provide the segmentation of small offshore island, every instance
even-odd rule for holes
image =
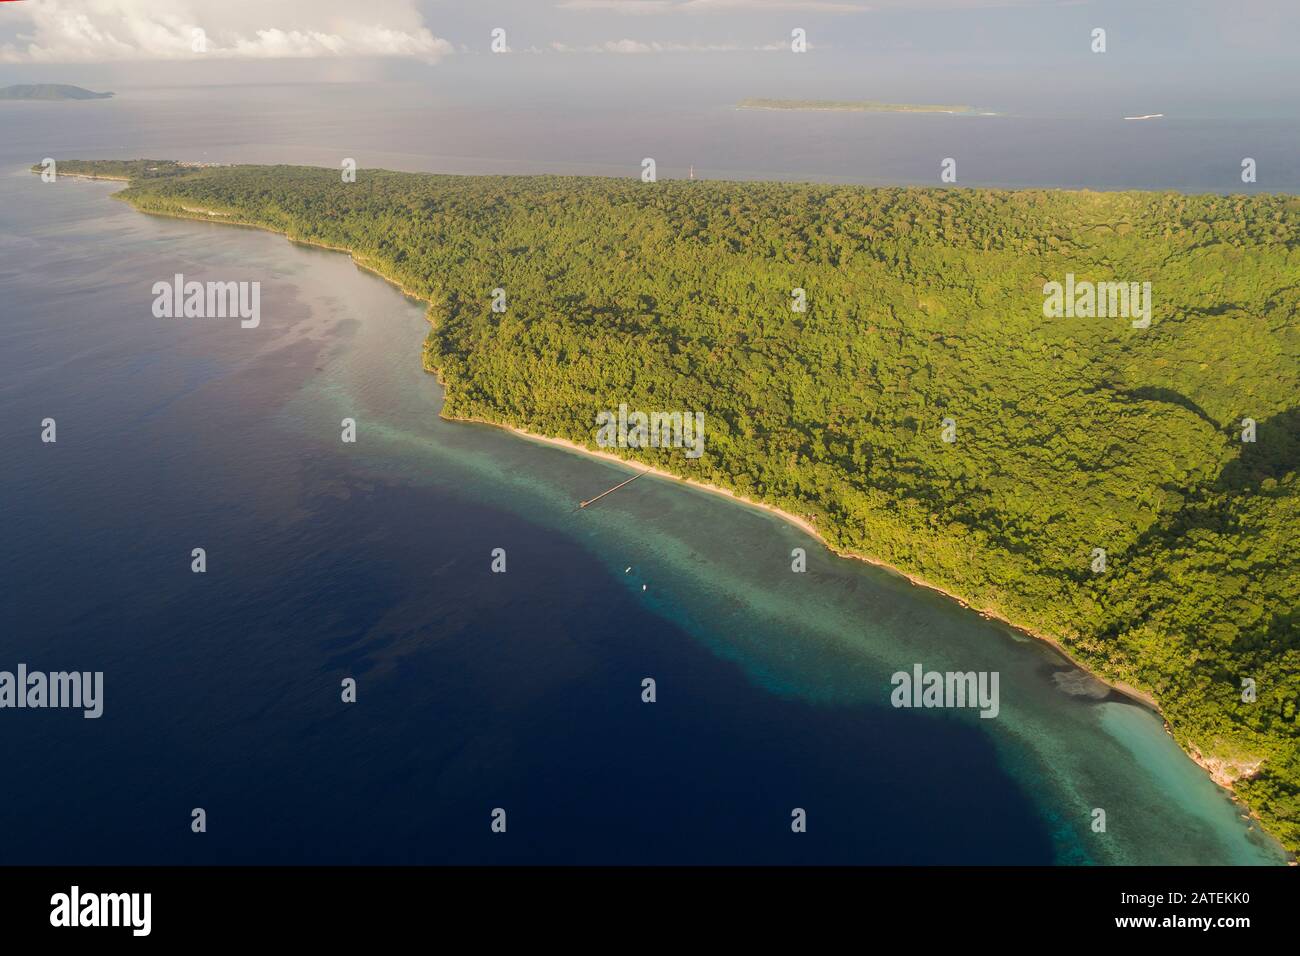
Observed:
[[[745,98],[737,104],[737,109],[766,110],[806,111],[934,113],[970,115],[996,115],[979,111],[974,107],[963,105],[903,104],[866,101],[803,100],[759,98]]]
[[[114,96],[114,92],[96,92],[76,86],[60,84],[42,84],[38,85],[16,85],[0,88],[0,100],[29,100],[44,101],[109,99]]]
[[[1058,645],[1111,684],[1131,686],[1158,706],[1178,744],[1245,803],[1292,854],[1300,848],[1300,652],[1294,611],[1300,597],[1300,289],[1295,251],[1300,244],[1300,198],[1286,195],[905,188],[525,176],[458,176],[362,170],[347,184],[336,169],[283,166],[200,167],[150,160],[60,162],[59,173],[129,180],[117,196],[143,212],[258,227],[342,252],[429,303],[424,363],[446,386],[444,415],[546,436],[594,453],[596,412],[620,406],[705,412],[707,454],[694,460],[668,448],[618,450],[619,457],[770,507],[803,522],[838,552],[884,563]],[[1044,306],[1047,284],[1150,281],[1155,302],[1146,328],[1122,318],[1053,317]],[[508,311],[493,312],[493,289],[508,290]],[[806,309],[792,308],[792,289],[804,289]]]

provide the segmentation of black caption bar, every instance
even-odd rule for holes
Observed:
[[[931,868],[744,869],[722,868],[515,868],[41,867],[0,869],[0,911],[6,939],[59,938],[94,944],[112,938],[131,943],[236,942],[266,938],[333,943],[381,939],[414,933],[472,931],[497,937],[548,929],[574,938],[663,933],[674,927],[710,926],[766,940],[840,928],[862,936],[920,932],[930,942],[1046,930],[1066,938],[1131,935],[1179,940],[1194,934],[1228,943],[1286,930],[1297,896],[1296,868],[1109,868],[1055,869]]]

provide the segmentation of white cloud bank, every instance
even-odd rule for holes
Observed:
[[[123,0],[29,0],[25,3],[0,6],[6,26],[13,15],[19,17],[14,41],[0,45],[0,62],[58,63],[219,58],[417,57],[431,62],[454,51],[451,45],[428,30],[413,0]]]

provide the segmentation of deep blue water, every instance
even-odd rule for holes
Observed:
[[[0,492],[6,515],[0,546],[0,668],[104,670],[105,716],[93,721],[67,711],[0,711],[0,863],[269,862],[820,862],[824,863],[1277,862],[1281,856],[1163,733],[1156,717],[1113,696],[1067,693],[1074,670],[1051,650],[879,569],[837,559],[774,518],[659,479],[647,479],[583,514],[572,505],[622,478],[623,470],[489,429],[439,421],[440,388],[419,366],[424,309],[340,257],[257,232],[146,217],[108,198],[116,186],[70,180],[45,185],[24,170],[55,121],[29,112],[0,151]],[[998,719],[889,708],[889,674],[914,662],[1001,672],[1003,712]],[[172,275],[262,281],[263,325],[154,319],[150,286]],[[809,548],[809,574],[789,574],[789,550]],[[58,130],[66,149],[81,135],[102,147],[103,130]],[[343,416],[359,420],[357,445],[338,441]],[[1089,811],[1106,807],[1110,832],[1090,833]],[[190,573],[191,548],[207,548],[208,573]],[[165,152],[173,130],[127,152]],[[492,548],[508,550],[508,573],[490,573]],[[808,810],[808,833],[790,833],[792,808]],[[207,810],[208,833],[190,833],[191,808]],[[490,833],[490,811],[507,809],[508,833]],[[57,419],[58,443],[39,441],[42,418]],[[641,703],[641,678],[658,680],[658,702]],[[359,681],[358,703],[339,700],[344,677]]]

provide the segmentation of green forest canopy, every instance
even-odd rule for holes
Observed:
[[[298,167],[162,168],[155,162],[120,195],[143,210],[187,216],[197,209],[342,248],[431,302],[425,361],[447,384],[446,414],[508,424],[593,445],[595,412],[615,407],[706,412],[706,455],[695,461],[666,448],[626,451],[627,456],[811,517],[834,547],[877,557],[1031,629],[1054,636],[1095,671],[1151,692],[1181,744],[1241,773],[1236,790],[1293,852],[1300,846],[1299,654],[1296,609],[1300,588],[1300,322],[1299,200],[1294,196],[910,188],[538,177],[467,177],[364,170],[349,184],[334,170]],[[1043,285],[1071,273],[1080,281],[1151,282],[1154,320],[1145,330],[1122,318],[1044,318]],[[61,171],[136,171],[127,163],[62,163]],[[495,287],[508,290],[508,311],[490,310]],[[941,440],[942,419],[957,421],[957,442]],[[1257,441],[1240,441],[1244,418],[1257,421]],[[807,311],[791,310],[793,288],[806,289]],[[1107,571],[1092,572],[1094,548],[1107,550]],[[1243,702],[1243,678],[1255,681],[1257,701]]]

